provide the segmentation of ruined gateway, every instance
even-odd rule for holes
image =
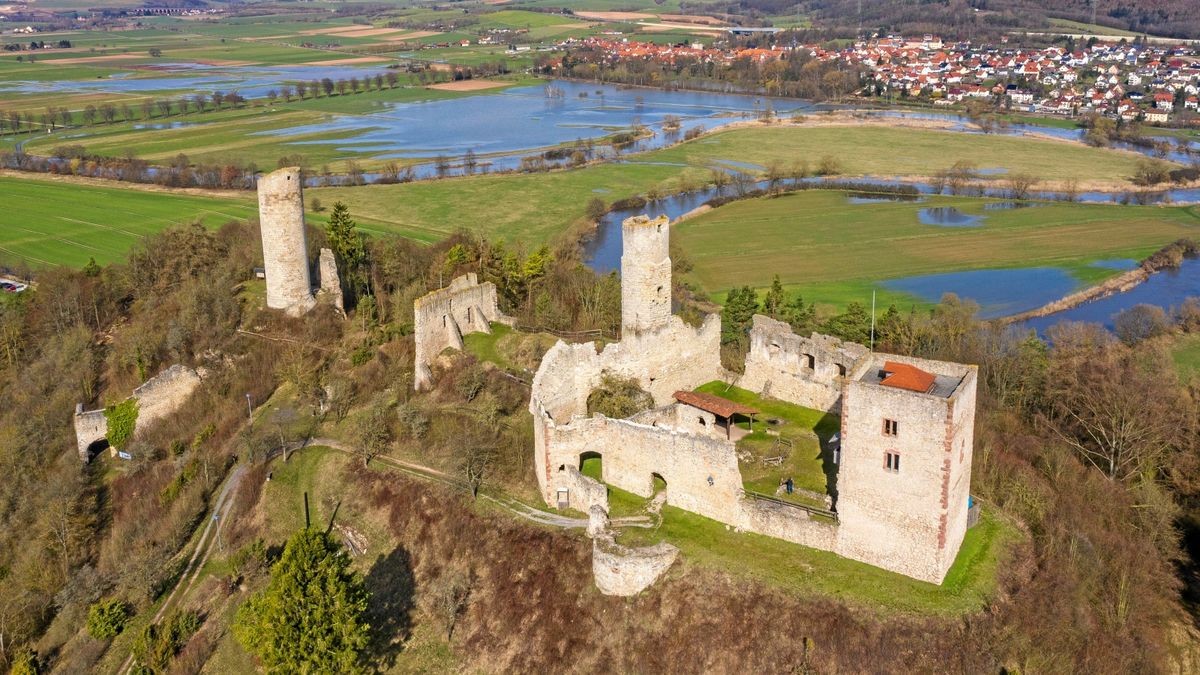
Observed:
[[[734,384],[784,401],[841,414],[841,453],[837,468],[836,521],[812,516],[808,510],[746,496],[733,440],[713,432],[712,415],[674,399],[674,394],[731,375],[719,366],[720,321],[711,315],[696,329],[670,313],[671,263],[668,252],[669,224],[665,217],[653,220],[640,216],[623,222],[622,290],[622,340],[597,351],[597,345],[558,342],[543,358],[533,382],[530,404],[535,434],[535,472],[546,504],[588,512],[594,521],[607,522],[607,498],[604,486],[578,472],[584,456],[600,455],[604,482],[647,498],[653,494],[654,476],[665,480],[666,503],[736,527],[827,551],[939,585],[955,559],[967,527],[976,387],[976,366],[873,353],[866,347],[822,335],[798,336],[785,323],[755,315],[745,373]],[[598,537],[594,570],[602,591],[624,595],[640,592],[675,559],[670,551],[615,550],[605,527],[588,528]],[[586,400],[606,372],[637,380],[653,397],[657,408],[624,420],[587,415]]]

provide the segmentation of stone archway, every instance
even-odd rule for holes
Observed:
[[[659,472],[652,472],[651,477],[651,492],[656,495],[660,492],[664,492],[668,489],[668,484],[665,478]]]
[[[599,452],[590,451],[579,454],[579,469],[580,473],[599,482],[604,482],[604,478],[602,456]]]

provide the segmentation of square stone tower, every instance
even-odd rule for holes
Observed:
[[[274,309],[282,309],[295,316],[308,311],[314,305],[305,234],[302,177],[299,167],[288,167],[259,177],[257,183],[260,223],[267,291],[267,307]]]
[[[842,404],[841,456],[837,486],[837,509],[840,520],[837,553],[922,580],[940,584],[955,559],[966,530],[972,458],[977,370],[975,366],[879,354],[873,354],[846,379]]]
[[[637,334],[653,331],[667,324],[671,317],[671,300],[672,266],[669,254],[669,219],[664,215],[654,219],[642,215],[628,218],[622,223],[623,247],[621,262],[622,313],[622,334]]]

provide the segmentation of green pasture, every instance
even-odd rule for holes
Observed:
[[[984,210],[985,198],[932,197],[923,202],[891,202],[851,204],[844,193],[833,191],[806,191],[777,198],[759,198],[732,203],[675,225],[673,238],[695,266],[690,276],[708,291],[716,292],[743,285],[766,287],[777,273],[784,284],[801,291],[806,299],[840,304],[848,293],[859,299],[870,296],[869,289],[876,281],[917,275],[984,268],[1056,266],[1082,272],[1088,261],[1116,258],[1141,258],[1180,237],[1195,237],[1200,231],[1200,212],[1194,208],[1052,203],[1024,209]],[[917,217],[921,208],[948,206],[969,214],[986,216],[979,227],[946,227],[922,224]],[[1093,281],[1111,271],[1090,270],[1082,281]]]
[[[23,261],[32,267],[62,264],[81,268],[91,257],[101,264],[120,260],[143,238],[172,225],[198,221],[214,227],[230,220],[248,218],[257,212],[253,196],[217,198],[120,187],[100,187],[62,181],[0,177],[0,191],[4,206],[0,211],[0,260],[10,264]]]
[[[949,131],[871,126],[806,126],[802,123],[732,130],[718,133],[662,151],[654,160],[699,163],[730,159],[766,166],[774,161],[787,168],[798,162],[805,163],[813,171],[824,156],[834,157],[844,175],[899,176],[929,176],[963,159],[981,169],[1004,169],[1009,174],[1024,173],[1046,180],[1108,181],[1124,182],[1133,175],[1142,156],[1136,153],[1094,148],[1078,143],[1012,136],[969,134]],[[1004,180],[1001,174],[991,177],[998,181]]]
[[[1186,334],[1174,339],[1171,349],[1171,355],[1181,379],[1186,382],[1200,374],[1200,335],[1194,334]]]

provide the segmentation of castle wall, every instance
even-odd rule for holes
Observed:
[[[278,170],[258,178],[259,216],[266,276],[267,304],[268,308],[284,310],[296,317],[311,309],[314,303],[308,262],[304,222],[302,176],[299,168],[291,167]]]
[[[432,385],[432,362],[446,348],[463,349],[462,335],[479,332],[491,333],[490,322],[512,323],[512,319],[499,312],[496,287],[492,282],[479,283],[476,273],[469,273],[453,279],[449,286],[431,292],[414,301],[414,326],[416,374],[413,387],[419,391]]]
[[[77,404],[74,419],[74,427],[77,440],[77,451],[81,460],[86,462],[90,459],[88,449],[92,444],[105,438],[107,434],[107,419],[104,414],[104,410],[82,411],[82,404]]]
[[[746,359],[745,371],[736,386],[767,396],[815,409],[837,413],[840,408],[842,379],[853,376],[870,352],[866,347],[830,336],[813,333],[809,338],[795,334],[788,324],[762,315],[754,315],[750,336],[750,350]]]

